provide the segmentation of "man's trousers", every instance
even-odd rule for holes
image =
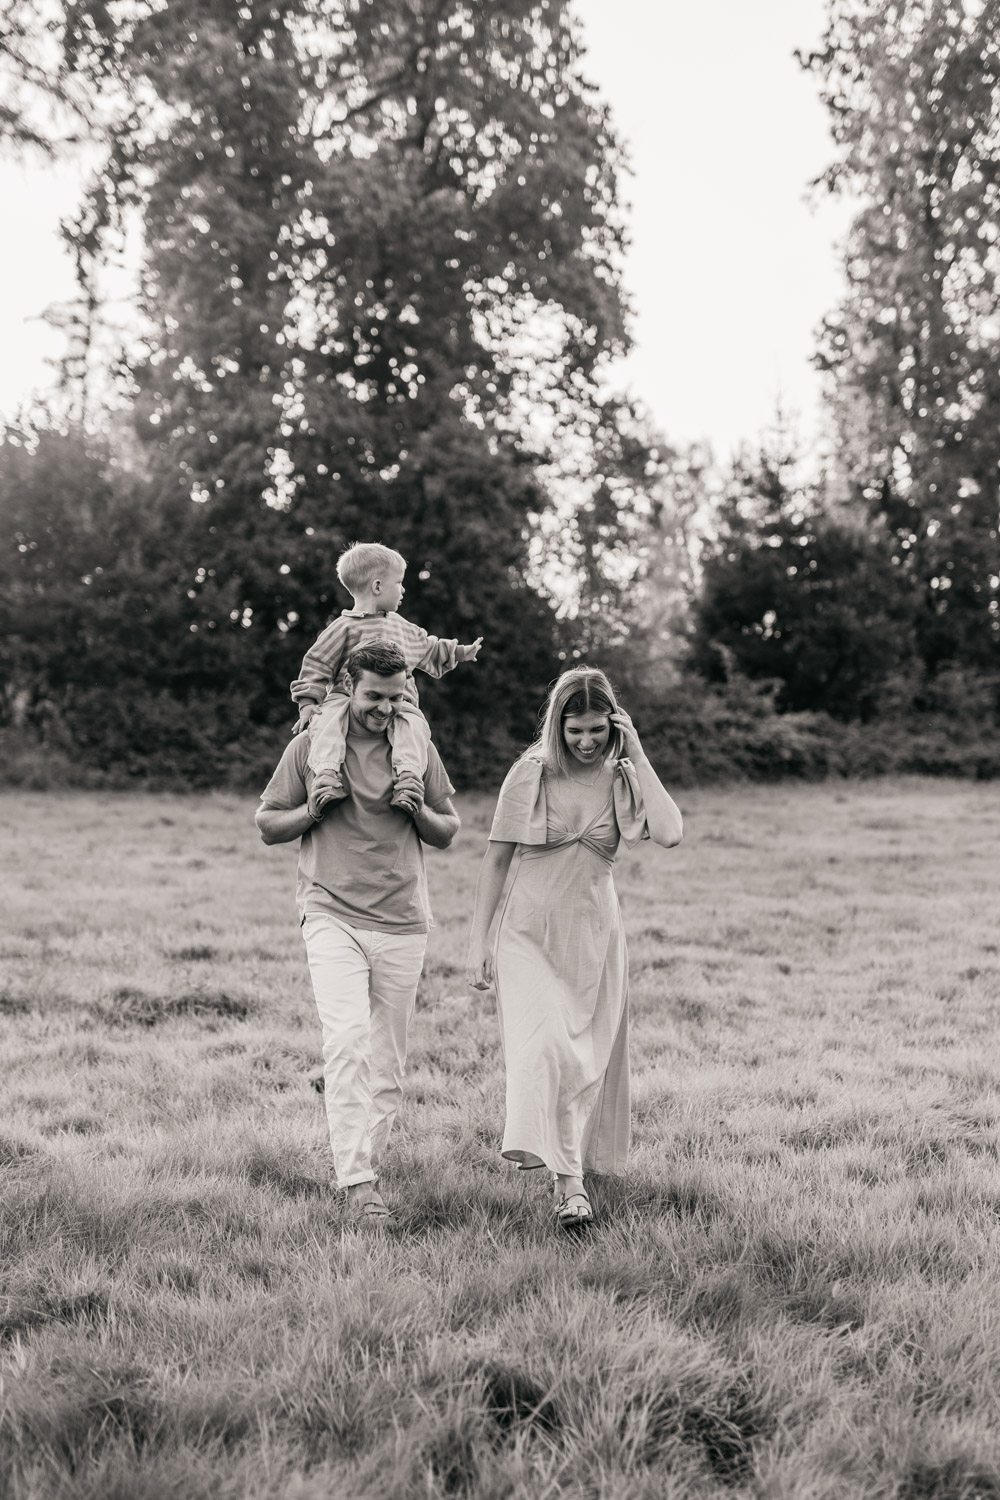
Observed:
[[[350,926],[322,913],[308,913],[302,927],[315,998],[322,1026],[326,1108],[337,1181],[340,1188],[375,1179],[401,1099],[406,1056],[407,1030],[412,1014],[427,941],[426,934],[393,934]]]

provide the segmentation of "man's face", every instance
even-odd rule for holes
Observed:
[[[406,670],[389,676],[383,676],[369,670],[362,670],[352,685],[350,701],[351,711],[358,722],[371,732],[384,733],[399,703],[403,700],[406,684]]]

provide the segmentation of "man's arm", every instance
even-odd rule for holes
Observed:
[[[277,809],[260,805],[255,815],[255,822],[264,845],[271,845],[294,841],[314,826],[316,821],[309,812],[308,804],[290,809]]]
[[[312,828],[322,817],[332,797],[331,790],[321,786],[318,792],[315,781],[307,787],[306,774],[307,747],[303,741],[293,740],[286,748],[276,770],[264,792],[255,816],[255,822],[263,842],[268,845],[294,841]]]
[[[418,834],[423,842],[435,848],[444,849],[450,845],[460,827],[460,820],[450,799],[446,799],[433,808],[421,802],[419,807],[411,813]]]

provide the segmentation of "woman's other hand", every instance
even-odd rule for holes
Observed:
[[[628,713],[619,708],[618,711],[609,715],[610,722],[617,728],[622,737],[624,744],[624,754],[632,759],[638,759],[643,753],[642,746],[636,729]]]
[[[466,981],[468,985],[478,990],[486,990],[490,988],[493,980],[492,961],[492,954],[488,948],[481,949],[470,947],[466,971]]]

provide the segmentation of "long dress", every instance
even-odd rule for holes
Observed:
[[[630,1134],[628,1038],[628,961],[624,930],[612,870],[620,840],[631,846],[649,836],[634,766],[624,758],[586,789],[546,770],[539,761],[527,756],[515,764],[501,788],[490,839],[518,844],[516,868],[499,921],[494,948],[494,973],[506,1076],[506,1122],[501,1153],[524,1169],[543,1166],[558,1174],[613,1173],[625,1170]]]

